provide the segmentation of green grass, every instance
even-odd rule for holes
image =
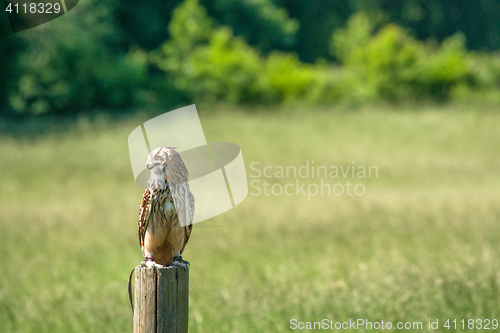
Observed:
[[[439,320],[440,332],[446,319],[500,319],[500,113],[465,109],[455,110],[451,107],[418,109],[363,109],[355,111],[319,109],[308,112],[280,110],[231,110],[227,107],[217,112],[198,107],[207,140],[236,142],[242,149],[248,175],[255,175],[249,167],[252,162],[260,162],[262,166],[302,166],[308,160],[326,166],[375,165],[379,170],[378,178],[351,180],[365,184],[366,192],[363,196],[296,196],[250,195],[236,208],[210,220],[196,224],[184,257],[191,262],[190,281],[190,332],[288,332],[292,318],[302,321],[365,319],[375,322],[422,321],[426,333],[428,320]],[[128,157],[127,137],[131,130],[148,118],[144,115],[122,121],[78,122],[68,130],[30,138],[0,137],[0,256],[0,332],[132,332],[132,320],[126,288],[129,271],[142,260],[137,238],[136,224],[142,191],[134,183]],[[286,184],[296,179],[266,179],[271,183]],[[306,183],[317,183],[318,179],[300,179]],[[346,180],[327,179],[332,184]]]

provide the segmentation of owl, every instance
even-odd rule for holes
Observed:
[[[190,189],[188,181],[188,171],[178,152],[172,147],[160,147],[155,149],[149,154],[146,166],[150,170],[151,175],[141,201],[138,225],[139,242],[145,259],[140,265],[144,267],[151,267],[158,265],[180,267],[187,267],[188,262],[183,260],[181,256],[190,237],[195,209],[195,201]]]

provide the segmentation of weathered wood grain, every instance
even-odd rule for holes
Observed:
[[[134,333],[188,333],[189,286],[189,270],[185,268],[161,267],[163,268],[144,268],[138,267],[135,271],[136,276],[135,281],[135,292]]]

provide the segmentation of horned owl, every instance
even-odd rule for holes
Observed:
[[[188,171],[179,154],[173,147],[160,147],[155,149],[149,154],[146,166],[152,172],[141,201],[138,226],[139,242],[145,259],[140,266],[152,267],[156,264],[165,266],[186,267],[187,262],[183,260],[181,256],[189,239],[192,229],[193,217],[195,209],[195,201],[190,189],[188,181]]]

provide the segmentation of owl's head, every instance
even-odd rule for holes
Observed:
[[[168,178],[169,182],[180,183],[187,181],[188,177],[188,172],[178,152],[173,147],[159,147],[150,152],[146,165],[151,172],[152,176],[165,176]]]
[[[173,148],[159,147],[150,152],[148,159],[146,163],[146,167],[153,173],[157,174],[161,173],[165,173],[168,166],[169,152],[168,150],[173,150]]]

